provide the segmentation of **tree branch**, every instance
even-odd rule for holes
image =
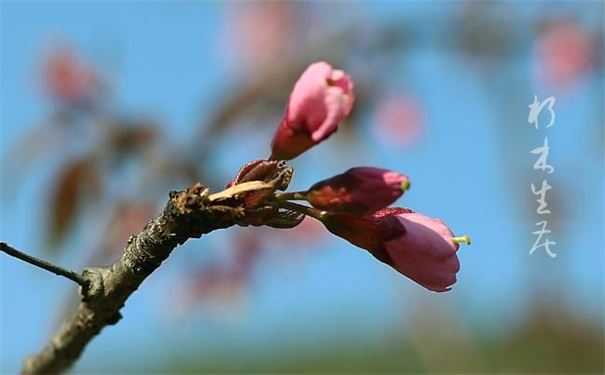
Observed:
[[[161,215],[147,223],[142,232],[130,238],[121,258],[111,266],[100,268],[86,268],[81,275],[85,286],[81,288],[82,300],[73,316],[67,320],[41,351],[27,359],[22,370],[22,374],[54,374],[63,372],[72,366],[92,339],[106,326],[115,324],[121,319],[120,310],[128,298],[141,284],[169,255],[174,248],[190,238],[197,238],[214,230],[228,227],[245,220],[245,213],[241,208],[222,205],[208,199],[208,190],[199,183],[184,191],[171,193],[170,198]]]
[[[87,283],[86,279],[76,272],[67,270],[61,267],[55,265],[49,262],[26,254],[10,246],[4,242],[0,242],[0,251],[4,252],[9,255],[19,259],[25,262],[36,266],[45,270],[73,281],[82,287],[86,287]]]

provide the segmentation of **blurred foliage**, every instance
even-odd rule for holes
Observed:
[[[589,324],[577,320],[573,313],[561,309],[556,303],[548,302],[535,308],[522,323],[500,335],[486,335],[480,330],[466,332],[470,337],[460,336],[461,332],[452,334],[451,322],[443,320],[426,319],[410,331],[395,327],[386,339],[376,343],[361,342],[353,337],[348,339],[345,334],[331,338],[323,338],[317,346],[293,345],[280,345],[253,360],[242,360],[236,356],[225,354],[188,362],[170,363],[164,368],[164,372],[177,374],[222,373],[354,373],[358,374],[379,373],[438,373],[571,374],[602,374],[605,370],[603,356],[605,345],[603,334]],[[202,354],[205,348],[194,348]]]
[[[77,215],[80,210],[79,204],[85,199],[98,199],[100,192],[100,178],[97,170],[94,164],[94,159],[84,159],[70,160],[56,176],[55,189],[50,199],[51,206],[49,210],[50,216],[48,220],[50,226],[48,242],[49,248],[53,249],[60,245],[67,233],[72,227]]]

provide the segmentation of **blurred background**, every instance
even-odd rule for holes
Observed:
[[[109,264],[118,258],[127,238],[163,207],[169,190],[181,189],[198,180],[218,190],[225,185],[244,162],[268,156],[271,136],[280,119],[293,84],[307,65],[321,59],[349,72],[356,82],[357,98],[353,115],[332,138],[291,162],[297,171],[290,189],[297,190],[354,166],[379,166],[400,171],[411,177],[412,189],[397,203],[446,221],[457,234],[470,233],[474,243],[459,252],[462,267],[453,291],[437,295],[424,289],[308,220],[295,229],[235,228],[187,242],[127,301],[120,324],[107,328],[88,346],[74,373],[208,372],[425,373],[602,373],[604,369],[604,170],[605,153],[603,1],[537,2],[491,2],[475,1],[425,2],[29,2],[3,1],[0,5],[1,241],[69,268]],[[78,301],[75,285],[4,255],[0,257],[0,373],[17,373],[24,357],[40,348]],[[556,170],[546,177],[552,188],[547,194],[554,259],[540,249],[530,255],[540,217],[530,183],[539,185],[545,176],[532,168],[537,156],[529,153],[547,137],[550,145],[549,162]],[[534,94],[540,101],[555,96],[555,126],[536,130],[527,120]],[[540,124],[550,121],[543,113]]]

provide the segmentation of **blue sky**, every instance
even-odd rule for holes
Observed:
[[[603,150],[594,147],[597,123],[603,124],[602,77],[595,74],[580,82],[571,94],[552,93],[532,81],[531,36],[513,68],[520,85],[510,94],[493,91],[498,87],[497,77],[488,79],[487,85],[462,59],[447,52],[418,48],[407,59],[406,87],[412,87],[427,109],[426,136],[414,147],[404,150],[379,143],[367,129],[367,144],[336,159],[329,151],[329,141],[294,162],[297,171],[294,189],[356,165],[377,165],[403,171],[412,178],[413,187],[402,203],[427,214],[443,218],[456,232],[472,234],[473,245],[460,251],[462,268],[455,291],[442,295],[429,294],[337,238],[326,238],[320,250],[299,263],[285,265],[268,260],[259,270],[245,308],[236,318],[223,320],[200,313],[178,321],[166,317],[165,295],[175,287],[171,283],[196,245],[191,243],[178,250],[128,303],[120,326],[108,328],[88,350],[79,368],[90,368],[105,354],[117,355],[117,363],[127,363],[130,349],[141,345],[147,353],[165,353],[177,357],[183,346],[205,345],[207,350],[245,348],[290,337],[304,343],[356,327],[356,334],[367,340],[380,336],[414,308],[406,303],[431,303],[470,325],[478,322],[497,331],[525,314],[528,301],[547,290],[586,319],[602,319],[604,249]],[[160,117],[181,133],[172,142],[185,144],[198,116],[207,113],[219,97],[215,95],[233,81],[235,62],[226,57],[217,35],[224,30],[224,8],[218,3],[115,3],[4,2],[0,6],[0,117],[1,129],[0,146],[3,168],[7,160],[5,151],[22,135],[44,117],[49,107],[36,84],[39,57],[53,37],[66,38],[104,67],[117,83],[115,100],[121,111],[147,112]],[[69,283],[2,256],[0,260],[0,362],[2,371],[14,372],[25,354],[37,350],[51,330],[57,307],[75,288]],[[559,258],[551,259],[541,252],[528,256],[533,226],[518,203],[518,191],[529,190],[530,178],[541,177],[531,169],[534,160],[529,151],[540,144],[544,134],[549,136],[552,164],[556,167],[554,188],[569,194],[564,233],[557,233]],[[53,169],[43,163],[15,195],[3,199],[0,214],[0,240],[39,254],[44,213],[37,209],[36,199],[43,197]],[[447,13],[447,8],[433,9],[412,2],[399,9],[391,4],[354,3],[353,15],[367,12],[368,19],[380,25],[386,12],[391,18]],[[528,107],[535,96],[557,95],[555,127],[536,131],[527,123]],[[221,158],[225,171],[259,155],[266,146],[261,143]],[[503,123],[526,136],[511,149],[502,149]],[[495,109],[504,100],[520,104],[504,119]],[[206,239],[212,252],[226,242],[224,233],[213,234]],[[76,267],[75,260],[65,257],[58,261]],[[520,14],[531,18],[532,10],[519,9]],[[514,158],[515,162],[505,165],[502,158]]]

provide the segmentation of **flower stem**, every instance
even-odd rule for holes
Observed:
[[[298,192],[282,192],[284,193],[277,192],[275,193],[275,197],[278,201],[297,200],[307,200],[307,192],[305,191],[300,191]]]
[[[278,202],[280,207],[289,209],[312,217],[320,221],[323,221],[327,213],[327,212],[310,207],[287,201],[282,202]]]

